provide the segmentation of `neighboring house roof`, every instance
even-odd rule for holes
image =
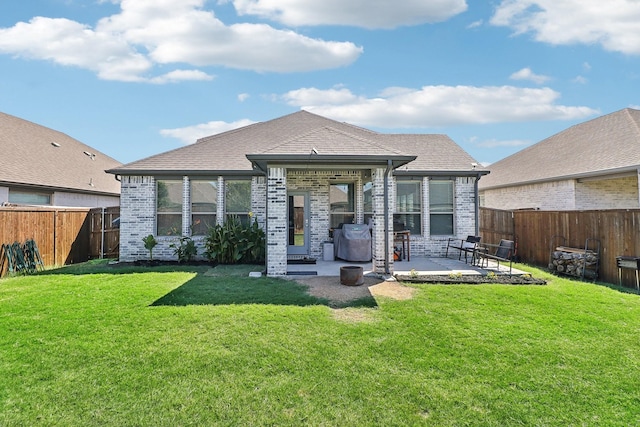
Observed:
[[[627,108],[571,127],[493,164],[488,167],[492,174],[479,181],[480,190],[555,180],[584,178],[619,174],[631,172],[635,173],[640,166],[640,110]]]
[[[110,170],[110,172],[123,175],[144,174],[195,174],[216,171],[222,173],[252,173],[253,167],[249,157],[253,160],[263,159],[300,160],[305,156],[318,162],[342,159],[346,165],[349,161],[388,157],[395,160],[395,165],[403,164],[402,171],[408,173],[412,171],[460,171],[471,174],[479,173],[482,168],[474,169],[475,160],[446,135],[428,135],[382,134],[349,124],[336,121],[305,111],[300,111],[279,118],[200,139],[194,144],[156,155]]]
[[[121,163],[97,151],[91,147],[63,133],[4,113],[0,113],[0,185],[11,185],[28,186],[94,194],[120,195],[120,183],[112,176],[104,170],[119,167]]]

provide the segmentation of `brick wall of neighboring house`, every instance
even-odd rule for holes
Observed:
[[[527,209],[554,210],[624,209],[631,209],[640,207],[640,198],[638,186],[638,180],[636,176],[622,178],[595,180],[565,180],[495,189],[482,190],[483,207],[506,210]]]
[[[576,186],[576,204],[575,209],[580,210],[605,209],[633,209],[640,208],[637,176],[631,176],[617,179],[577,181]]]
[[[558,181],[510,187],[482,190],[481,193],[483,197],[483,207],[506,210],[527,209],[554,210],[572,210],[576,209],[575,201],[576,197],[575,180],[563,180]]]

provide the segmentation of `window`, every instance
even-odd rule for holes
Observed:
[[[355,222],[354,184],[331,184],[329,190],[330,212],[330,228],[337,228],[342,224],[346,223],[350,224]]]
[[[453,181],[449,180],[430,180],[429,185],[430,231],[431,235],[454,235],[454,230],[453,220],[454,214],[454,194]]]
[[[209,229],[216,224],[218,189],[218,181],[191,180],[191,219],[192,235],[206,235]]]
[[[394,215],[394,229],[399,228],[410,231],[412,234],[421,235],[421,199],[421,181],[404,181],[398,180],[396,186],[396,211]]]
[[[365,182],[363,186],[363,198],[364,206],[363,204],[364,214],[364,224],[369,224],[369,222],[373,217],[373,182]]]
[[[182,180],[158,180],[157,185],[157,235],[161,236],[176,235],[181,235],[182,231],[182,202],[183,184]]]
[[[20,191],[9,190],[8,201],[11,203],[21,204],[36,205],[51,205],[51,194]]]
[[[249,224],[250,220],[249,212],[251,211],[251,181],[247,180],[225,180],[225,212],[227,217],[231,215],[237,216],[243,224]]]

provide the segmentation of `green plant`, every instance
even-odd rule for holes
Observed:
[[[150,260],[154,259],[152,255],[153,249],[158,243],[154,236],[151,234],[150,234],[142,239],[144,243],[145,248],[149,251],[149,260]]]
[[[205,241],[205,254],[207,258],[222,264],[249,263],[258,263],[264,261],[265,253],[265,234],[258,224],[256,219],[251,225],[243,225],[239,218],[235,216],[231,216],[226,220],[224,224],[218,224],[210,228]]]
[[[415,269],[411,269],[410,273],[410,277],[415,279],[416,278],[418,277],[418,273]]]
[[[497,280],[497,276],[495,272],[491,271],[490,271],[486,274],[486,278],[491,281],[493,281]]]
[[[460,272],[451,272],[453,273],[449,273],[448,277],[452,279],[458,279],[462,278],[463,274]]]
[[[197,254],[197,248],[194,241],[188,236],[184,236],[179,239],[179,244],[173,243],[169,246],[174,249],[174,255],[177,255],[178,261],[182,263],[189,262],[193,260]]]

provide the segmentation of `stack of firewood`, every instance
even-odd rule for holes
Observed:
[[[592,279],[596,278],[597,274],[598,254],[591,251],[569,252],[557,250],[552,253],[551,260],[549,266],[550,271],[574,276]]]

